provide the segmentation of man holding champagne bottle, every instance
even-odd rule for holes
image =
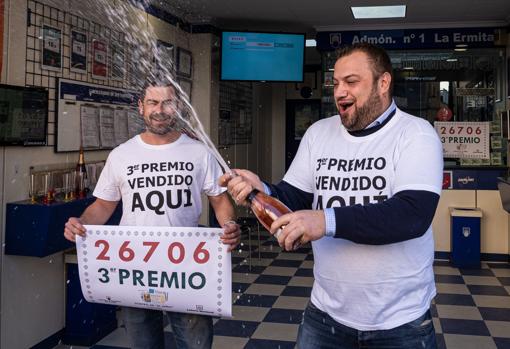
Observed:
[[[64,234],[67,239],[75,241],[76,235],[84,236],[86,231],[83,224],[100,225],[105,223],[113,213],[118,203],[122,198],[123,212],[120,225],[137,226],[197,226],[201,212],[201,192],[206,194],[218,221],[224,230],[220,240],[232,250],[240,241],[240,230],[234,219],[234,209],[225,191],[215,182],[222,172],[220,166],[203,144],[183,134],[178,90],[173,81],[164,79],[150,79],[143,91],[138,104],[140,113],[146,125],[146,130],[114,149],[109,155],[94,192],[97,199],[84,212],[80,218],[70,218],[66,224]],[[163,313],[161,311],[126,307],[121,310],[132,349],[164,349]],[[167,312],[173,330],[176,347],[190,349],[211,349],[213,335],[212,317],[199,315]]]
[[[317,121],[306,131],[292,164],[280,184],[272,185],[261,182],[257,175],[247,170],[235,170],[236,176],[227,173],[220,178],[220,184],[227,187],[236,202],[245,204],[253,189],[265,192],[279,199],[295,212],[284,214],[274,220],[269,229],[284,250],[292,250],[296,243],[312,242],[314,257],[314,283],[311,298],[298,333],[297,345],[301,349],[332,348],[436,348],[435,334],[430,312],[430,304],[436,293],[433,272],[434,245],[431,224],[442,188],[442,146],[436,132],[428,122],[398,110],[392,98],[393,76],[391,62],[385,50],[369,44],[358,44],[340,49],[334,69],[334,96],[339,115]]]

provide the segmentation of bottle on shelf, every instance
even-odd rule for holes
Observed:
[[[87,173],[85,164],[83,147],[81,145],[80,147],[79,154],[79,158],[78,162],[76,166],[76,196],[79,198],[84,198],[86,195]]]

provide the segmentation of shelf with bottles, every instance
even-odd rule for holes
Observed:
[[[28,194],[29,202],[33,204],[51,204],[57,202],[66,202],[85,197],[94,187],[104,166],[105,161],[98,161],[85,164],[87,176],[82,175],[84,174],[76,169],[76,165],[70,164],[59,164],[32,166],[30,170]]]

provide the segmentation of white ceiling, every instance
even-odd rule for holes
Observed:
[[[476,26],[508,26],[510,22],[510,0],[370,0],[314,0],[310,1],[294,0],[151,0],[153,5],[166,10],[192,23],[211,23],[223,29],[252,30],[258,30],[262,29],[288,31],[303,31],[311,34],[315,31],[365,29],[382,29],[443,27]],[[349,6],[397,5],[407,4],[407,12],[405,19],[355,20]]]

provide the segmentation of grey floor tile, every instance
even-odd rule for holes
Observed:
[[[232,273],[232,280],[233,282],[248,283],[252,283],[258,278],[258,274],[242,273]]]
[[[245,294],[249,294],[266,295],[278,296],[282,293],[286,286],[284,285],[262,284],[251,284],[245,292]]]
[[[213,342],[212,349],[240,349],[244,348],[249,339],[249,338],[236,337],[220,336],[214,336]]]
[[[293,309],[300,310],[304,310],[306,307],[309,301],[309,299],[305,297],[283,296],[280,296],[273,305],[273,308]]]
[[[447,266],[435,266],[433,267],[435,275],[436,274],[445,275],[461,275],[458,269],[453,267]]]
[[[485,321],[486,325],[488,328],[490,333],[492,337],[510,338],[510,322],[500,321]]]
[[[314,263],[315,262],[310,260],[306,260],[301,264],[300,268],[313,269]]]
[[[288,286],[298,286],[311,287],[313,286],[314,278],[310,277],[293,276],[290,281],[289,280]]]
[[[308,254],[301,253],[285,252],[281,252],[277,257],[277,259],[297,260],[299,260],[304,261],[307,255]]]
[[[443,334],[447,349],[497,349],[493,339],[491,337],[481,336],[458,335],[454,334]]]
[[[269,312],[270,308],[262,307],[257,307],[243,306],[233,305],[233,315],[232,319],[235,320],[251,321],[255,321],[262,322],[267,313]]]
[[[504,296],[494,296],[478,295],[474,295],[472,296],[474,300],[476,305],[480,307],[489,307],[510,308],[510,296],[502,297]]]
[[[510,269],[505,269],[501,268],[499,269],[492,269],[492,273],[493,272],[495,276],[500,277],[510,277]]]
[[[284,267],[268,266],[261,274],[274,275],[289,276],[293,276],[297,270],[297,268],[289,267]]]
[[[251,338],[262,339],[278,340],[287,341],[295,341],[297,337],[298,328],[298,324],[267,323],[266,323],[261,323],[253,334]]]
[[[440,283],[436,283],[436,285],[437,293],[458,294],[462,294],[466,295],[470,293],[469,290],[465,284],[460,284]]]
[[[477,307],[469,306],[447,305],[436,305],[437,312],[440,318],[458,319],[475,320],[482,320],[482,317]]]
[[[501,284],[497,278],[496,277],[488,276],[471,276],[463,275],[463,278],[466,284],[475,285],[499,286],[501,286]]]

